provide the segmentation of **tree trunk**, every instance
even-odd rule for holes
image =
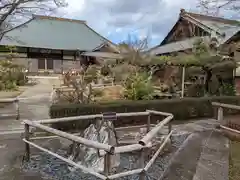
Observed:
[[[205,71],[206,75],[205,88],[205,92],[210,93],[209,91],[209,87],[210,81],[212,77],[212,69],[204,68],[202,69]]]

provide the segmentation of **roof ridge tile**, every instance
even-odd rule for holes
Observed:
[[[72,19],[68,18],[56,17],[52,16],[38,15],[33,15],[33,18],[44,19],[54,20],[61,21],[74,22],[86,24],[87,22],[83,20]]]
[[[236,20],[229,19],[221,17],[217,17],[203,14],[199,13],[196,13],[185,11],[185,9],[181,9],[180,11],[180,15],[188,14],[189,15],[195,18],[198,18],[208,20],[219,22],[230,24],[239,24],[240,22],[240,21]]]

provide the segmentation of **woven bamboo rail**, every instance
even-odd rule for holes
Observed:
[[[146,112],[119,113],[117,115],[118,117],[143,116],[148,116],[147,120],[147,124],[140,127],[146,127],[148,130],[148,132],[138,143],[124,146],[114,147],[107,144],[104,144],[77,136],[75,134],[71,134],[49,127],[43,124],[47,124],[59,122],[72,121],[84,119],[101,118],[102,114],[80,116],[76,117],[72,117],[34,121],[24,120],[23,122],[25,125],[25,138],[22,140],[25,142],[26,150],[26,160],[30,160],[30,145],[36,148],[60,159],[71,165],[72,165],[97,177],[101,179],[115,179],[132,175],[139,174],[140,180],[144,180],[146,177],[146,172],[153,164],[166,145],[170,138],[173,132],[170,125],[168,126],[169,130],[167,137],[165,137],[163,141],[152,144],[151,140],[156,137],[158,132],[173,119],[173,115],[169,113],[155,111],[151,110],[147,110]],[[40,129],[55,135],[54,138],[57,136],[60,137],[65,138],[71,141],[80,143],[88,147],[94,148],[99,150],[100,156],[104,156],[104,175],[97,172],[95,172],[91,169],[78,164],[57,154],[50,151],[30,141],[31,140],[44,139],[47,137],[30,137],[29,128],[31,126]],[[115,174],[111,174],[111,155],[115,154],[132,152],[136,151],[140,152],[140,165],[139,169],[130,170],[126,172],[122,172]],[[144,150],[160,144],[160,146],[148,163],[145,166],[145,159],[144,161],[145,154]],[[167,117],[151,129],[152,126],[150,116],[152,114],[159,115]],[[134,129],[134,126],[129,127]]]

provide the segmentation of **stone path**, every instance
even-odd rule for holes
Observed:
[[[172,160],[169,164],[168,168],[163,175],[159,180],[228,180],[229,152],[228,141],[220,132],[209,130],[211,131],[206,131],[194,133],[190,135],[189,139],[175,155]]]
[[[19,96],[18,97],[20,101],[19,105],[20,109],[20,120],[8,119],[4,120],[0,120],[0,134],[4,131],[12,131],[17,133],[18,132],[23,130],[23,125],[21,124],[21,120],[25,119],[34,120],[45,119],[49,118],[49,112],[50,98],[52,91],[53,85],[58,85],[60,80],[56,79],[41,78],[37,80],[40,82],[37,85],[30,87],[27,89]],[[15,106],[11,105],[5,108],[12,109],[14,112],[14,107]]]
[[[42,79],[38,79],[39,83],[23,92],[19,97],[20,101],[20,118],[23,119],[36,120],[49,118],[48,111],[49,113],[50,97],[52,92],[53,86],[53,85],[57,85],[58,81],[54,79],[46,79],[40,78]]]
[[[213,131],[208,134],[205,134],[204,140],[202,144],[202,150],[200,158],[197,165],[196,172],[193,178],[193,180],[228,180],[228,176],[229,156],[229,146],[228,139],[223,136],[218,132]]]
[[[201,138],[200,134],[192,134],[187,139],[180,149],[176,153],[172,159],[169,163],[169,165],[159,180],[192,180],[196,170],[196,167],[201,151],[202,138]]]
[[[26,119],[33,120],[37,120],[47,118],[49,118],[48,114],[50,102],[50,97],[52,90],[53,84],[57,85],[58,81],[55,79],[49,79],[41,78],[39,80],[39,84],[29,88],[22,93],[19,97],[20,101],[20,120],[9,119],[5,120],[0,120],[0,136],[1,134],[0,141],[0,180],[31,180],[33,179],[38,180],[42,180],[41,175],[32,173],[26,173],[22,172],[19,168],[20,167],[24,151],[24,144],[22,141],[21,133],[23,132],[23,125],[21,124],[21,120]],[[10,106],[7,108],[15,108]]]

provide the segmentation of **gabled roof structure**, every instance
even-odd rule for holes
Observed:
[[[177,46],[181,43],[182,44],[186,45],[186,49],[187,49],[192,46],[192,40],[195,39],[190,37],[178,42],[171,42],[171,37],[174,32],[175,32],[179,25],[182,21],[186,21],[198,27],[204,32],[203,36],[214,37],[218,39],[219,45],[224,44],[229,42],[233,36],[240,32],[240,22],[235,20],[231,20],[217,17],[208,16],[194,13],[186,12],[183,8],[180,13],[179,18],[178,20],[170,31],[161,43],[157,46],[150,49],[151,54],[159,54],[173,52],[174,49],[184,50],[184,48],[174,48]]]
[[[91,51],[97,47],[101,46],[103,44],[108,43],[112,46],[116,46],[114,44],[99,34],[87,25],[85,21],[54,17],[46,16],[42,16],[34,15],[31,20],[30,20],[19,27],[12,30],[5,34],[0,43],[0,45],[5,45],[23,47],[44,48],[48,49],[63,50],[70,50]]]
[[[199,38],[200,37],[194,37],[184,40],[171,43],[166,44],[162,46],[159,46],[155,48],[151,49],[150,54],[152,55],[159,54],[163,54],[168,53],[177,52],[185,50],[192,49],[194,45],[194,44]],[[202,38],[203,38],[204,42],[209,42],[210,38],[206,36],[200,38]]]

